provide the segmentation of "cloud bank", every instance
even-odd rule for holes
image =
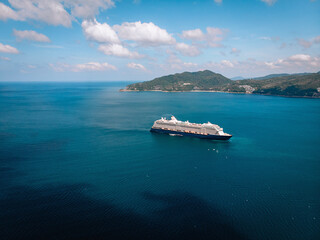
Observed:
[[[140,21],[136,22],[125,22],[120,25],[112,26],[116,31],[121,39],[134,41],[146,45],[158,46],[161,45],[170,45],[175,43],[176,41],[166,30],[159,27],[152,22],[146,23],[142,23]]]
[[[202,32],[202,30],[200,29],[187,30],[183,31],[181,37],[185,39],[190,40],[194,42],[199,41],[205,42],[208,47],[219,47],[223,46],[221,42],[225,39],[229,31],[228,29],[224,29],[211,27],[207,27],[206,29],[206,33]]]
[[[23,31],[15,30],[14,28],[13,33],[15,37],[16,35],[17,40],[26,40],[38,42],[50,42],[50,39],[46,36],[44,34],[38,33],[34,31],[29,31],[27,30]]]
[[[98,50],[102,52],[106,55],[128,58],[141,58],[144,56],[142,55],[141,55],[137,52],[132,52],[128,49],[119,44],[109,44],[107,45],[100,45],[98,49]]]
[[[1,43],[0,44],[0,52],[14,54],[18,54],[19,52],[17,49],[9,45],[5,45]]]
[[[115,3],[111,0],[89,0],[91,1],[83,0],[7,0],[10,6],[0,3],[0,20],[5,20],[9,19],[22,21],[31,20],[35,20],[44,22],[50,25],[56,26],[61,25],[66,27],[70,27],[74,19],[77,18],[83,19],[92,18],[96,15],[99,14],[100,10],[104,10],[109,8],[114,7]]]
[[[89,40],[95,41],[101,43],[120,43],[118,36],[114,30],[106,23],[101,23],[97,22],[95,18],[93,21],[84,20],[81,25],[85,36]]]
[[[127,66],[128,67],[133,69],[146,71],[146,69],[142,64],[131,62],[133,63],[128,63]]]

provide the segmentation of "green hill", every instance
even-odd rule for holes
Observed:
[[[219,74],[207,70],[203,71],[195,72],[189,72],[179,73],[158,78],[153,79],[155,80],[132,84],[126,87],[127,90],[142,91],[160,90],[161,91],[180,91],[203,90],[208,90],[212,89],[216,86],[221,86],[232,82],[231,80]]]
[[[273,95],[292,96],[300,96],[319,97],[318,87],[320,88],[320,73],[312,73],[310,74],[296,74],[277,77],[267,79],[263,80],[248,80],[236,81],[236,84],[249,85],[255,89],[252,93],[261,94]]]
[[[271,74],[261,77],[251,78],[254,80],[263,80],[272,78],[277,77],[287,76],[291,74],[283,73],[281,74]]]
[[[254,80],[263,80],[272,78],[285,76],[300,75],[308,75],[312,73],[298,73],[292,74],[282,73],[280,74],[272,74],[261,77],[256,77],[251,79]],[[238,79],[241,80],[243,79]]]
[[[271,74],[269,78],[249,79],[232,81],[220,74],[215,73],[208,70],[204,71],[194,72],[186,72],[160,77],[153,80],[129,85],[121,91],[220,91],[234,93],[248,93],[270,95],[305,97],[320,97],[320,73],[300,74],[294,74],[290,75],[284,74],[272,76]]]

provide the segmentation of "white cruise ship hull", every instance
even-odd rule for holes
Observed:
[[[193,137],[204,139],[219,140],[228,140],[233,136],[229,134],[221,135],[203,134],[201,134],[188,132],[182,131],[178,131],[163,129],[155,128],[151,128],[150,132],[160,133],[167,134],[173,134],[180,135],[184,136]]]

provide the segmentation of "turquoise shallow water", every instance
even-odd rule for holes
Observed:
[[[0,234],[3,239],[178,239],[318,239],[320,235],[320,162],[319,154],[320,138],[320,101],[316,99],[307,99],[219,93],[198,93],[118,92],[126,83],[0,83]],[[213,122],[224,128],[225,132],[232,134],[233,138],[228,142],[212,141],[155,134],[148,132],[153,122],[165,114],[173,114],[179,119],[194,122]]]

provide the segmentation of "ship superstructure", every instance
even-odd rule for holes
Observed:
[[[209,123],[211,122],[200,124],[195,123],[191,123],[188,121],[181,121],[177,120],[173,115],[170,120],[163,118],[155,121],[150,131],[153,132],[172,134],[183,136],[188,136],[202,138],[220,140],[227,140],[233,136],[223,132],[223,129],[219,126],[215,124]]]

